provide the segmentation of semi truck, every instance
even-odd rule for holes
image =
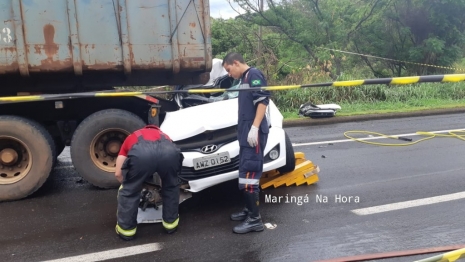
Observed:
[[[173,102],[150,95],[116,92],[114,87],[204,84],[208,81],[212,63],[209,4],[208,0],[2,0],[0,4],[0,202],[22,199],[38,190],[47,179],[64,147],[69,145],[73,166],[82,177],[94,185],[103,188],[112,188],[120,185],[114,177],[115,161],[121,145],[128,134],[147,124],[162,121],[167,112],[179,110]]]

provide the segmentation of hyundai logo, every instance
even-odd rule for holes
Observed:
[[[212,153],[218,150],[218,146],[216,145],[207,145],[203,147],[202,147],[201,151],[202,153],[206,153],[207,154]]]

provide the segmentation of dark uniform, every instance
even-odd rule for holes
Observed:
[[[137,217],[140,195],[144,181],[151,178],[156,171],[159,175],[162,182],[162,187],[161,194],[163,202],[163,213],[162,215],[164,228],[170,233],[176,230],[179,220],[178,208],[179,204],[179,184],[178,173],[182,165],[183,156],[180,151],[167,135],[162,132],[157,126],[150,125],[136,131],[127,137],[122,146],[119,154],[127,157],[122,167],[123,182],[118,192],[118,203],[116,233],[124,239],[130,239],[135,236],[137,227]]]
[[[254,121],[258,104],[261,103],[268,106],[270,93],[264,90],[259,91],[243,92],[239,92],[238,104],[238,139],[240,146],[239,179],[239,189],[243,191],[246,202],[246,208],[241,212],[230,215],[232,220],[246,220],[232,230],[237,233],[246,233],[252,231],[259,231],[263,230],[263,226],[258,209],[259,201],[259,182],[263,171],[264,149],[266,145],[269,131],[269,125],[265,115],[260,125],[258,132],[258,145],[252,148],[247,141],[248,134]],[[263,74],[257,68],[250,68],[243,73],[241,80],[241,88],[256,87],[266,86],[267,83]]]

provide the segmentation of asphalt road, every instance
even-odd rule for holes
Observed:
[[[139,224],[137,239],[130,242],[121,241],[114,233],[116,206],[116,190],[99,190],[80,178],[72,168],[68,148],[59,158],[59,164],[43,187],[36,193],[24,200],[0,204],[0,220],[2,224],[0,238],[0,261],[45,261],[59,259],[66,261],[96,261],[99,256],[106,258],[111,254],[118,258],[113,261],[312,261],[357,255],[464,244],[464,212],[465,199],[464,195],[465,141],[455,138],[435,138],[409,146],[380,146],[345,140],[344,132],[352,130],[366,130],[390,135],[407,134],[423,131],[465,129],[465,119],[462,114],[443,115],[294,127],[286,128],[296,151],[302,152],[321,169],[318,183],[307,186],[266,189],[261,192],[261,213],[265,223],[276,224],[276,228],[244,235],[233,234],[231,229],[237,223],[229,220],[229,214],[241,208],[236,180],[196,193],[180,206],[180,229],[173,235],[165,234],[160,224]],[[414,201],[400,210],[383,210],[379,205],[394,204],[405,201]],[[410,261],[435,255],[426,255],[394,258],[381,261]],[[368,140],[380,143],[397,143],[402,141],[390,139]],[[266,199],[278,199],[282,197],[279,203],[266,203]],[[408,136],[415,141],[425,136]],[[356,137],[368,137],[364,133]],[[351,201],[343,202],[345,196]]]

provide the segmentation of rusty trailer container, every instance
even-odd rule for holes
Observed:
[[[179,110],[178,104],[167,96],[163,98],[136,92],[118,92],[114,87],[202,84],[208,82],[212,64],[212,59],[209,6],[208,0],[0,0],[0,202],[25,198],[39,189],[48,178],[57,162],[57,158],[68,145],[73,167],[83,179],[100,188],[116,188],[120,185],[115,176],[116,158],[127,135],[148,124],[161,124],[169,111]]]
[[[208,81],[208,73],[211,69],[211,49],[209,5],[208,0],[1,0],[0,6],[0,95],[14,95],[20,92],[55,93],[105,89],[110,86],[145,86],[179,84],[200,84]]]

